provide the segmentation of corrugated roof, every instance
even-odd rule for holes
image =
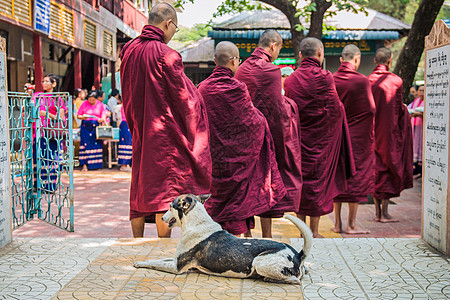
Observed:
[[[344,11],[336,11],[336,15],[330,18],[324,20],[325,24],[336,27],[339,30],[372,30],[403,31],[411,29],[409,25],[401,21],[371,9],[366,9],[368,13],[367,17],[364,12],[355,13]],[[225,21],[214,26],[214,29],[265,29],[269,28],[278,29],[289,29],[290,25],[285,15],[277,9],[260,11],[245,11]],[[303,25],[308,25],[307,22],[302,21]]]
[[[181,54],[183,62],[204,62],[213,61],[214,57],[214,41],[209,37],[204,37],[198,41],[187,46],[179,50],[180,55]]]
[[[365,31],[361,30],[338,30],[336,31],[329,31],[323,35],[323,39],[338,40],[374,40],[397,39],[399,38],[399,31],[377,31],[369,30]],[[214,39],[242,38],[247,39],[258,39],[264,31],[264,29],[254,30],[216,30],[218,29],[208,32],[208,36],[212,37]],[[289,30],[282,30],[278,30],[283,39],[291,39],[291,34]],[[304,33],[307,34],[307,31]]]

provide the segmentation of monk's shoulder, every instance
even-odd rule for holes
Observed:
[[[368,77],[356,71],[352,73],[352,77],[350,79],[356,83],[360,85],[370,85],[370,82]]]
[[[317,73],[324,82],[329,83],[334,83],[334,79],[333,74],[329,71],[324,69],[318,68],[318,69]]]
[[[389,78],[392,83],[397,86],[401,86],[403,85],[403,81],[400,76],[397,75],[393,73],[389,72]]]

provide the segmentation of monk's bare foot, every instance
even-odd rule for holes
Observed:
[[[376,222],[380,222],[380,217],[375,217],[374,220]]]
[[[381,217],[383,218],[380,218],[379,222],[382,223],[390,223],[399,222],[399,220],[397,219],[391,218],[393,217],[387,218]]]
[[[316,238],[324,238],[322,235],[318,234],[313,234],[313,237]]]
[[[342,229],[340,228],[333,227],[332,229],[331,227],[331,231],[335,232],[336,233],[342,233]]]
[[[355,226],[356,227],[350,228],[348,227],[345,232],[345,233],[350,234],[369,234],[370,232],[369,230],[365,230]]]

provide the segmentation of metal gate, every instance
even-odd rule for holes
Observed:
[[[73,138],[72,134],[73,108],[71,96],[67,93],[41,93],[32,98],[27,93],[16,93],[8,92],[11,151],[12,211],[13,229],[17,228],[36,217],[49,223],[69,231],[74,231],[73,202]]]

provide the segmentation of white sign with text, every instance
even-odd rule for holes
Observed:
[[[423,160],[424,166],[423,191],[423,237],[426,242],[444,253],[446,252],[447,212],[448,182],[449,142],[449,97],[450,45],[449,45],[426,51],[426,70],[425,79],[426,83],[425,106],[424,141],[424,155]]]
[[[11,204],[10,159],[9,123],[7,90],[6,69],[6,52],[0,52],[0,248],[10,243],[12,238],[11,219]]]

